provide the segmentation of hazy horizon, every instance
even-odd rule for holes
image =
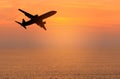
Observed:
[[[111,79],[120,79],[120,41],[120,0],[99,0],[101,1],[95,0],[67,0],[63,1],[59,0],[35,0],[37,1],[29,0],[0,0],[0,79],[82,79]],[[41,15],[49,11],[54,10],[58,12],[55,15],[45,19],[46,23],[45,25],[47,29],[47,31],[36,25],[35,24],[28,26],[26,30],[15,22],[16,21],[22,22],[23,17],[27,21],[30,19],[25,16],[18,10],[19,8],[24,10],[34,15]]]

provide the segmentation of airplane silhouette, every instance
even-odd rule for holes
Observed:
[[[17,9],[20,11],[23,13],[25,13],[23,14],[29,18],[31,19],[28,21],[24,21],[26,20],[22,19],[22,23],[21,23],[17,21],[14,21],[19,24],[26,29],[26,26],[30,25],[35,23],[36,24],[43,28],[45,30],[47,30],[44,24],[47,22],[43,21],[43,19],[47,18],[57,13],[57,11],[50,11],[44,14],[39,16],[37,15],[33,15],[22,10],[23,9]]]

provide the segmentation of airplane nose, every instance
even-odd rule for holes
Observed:
[[[54,12],[57,13],[57,11]]]
[[[57,11],[54,12],[57,13]]]
[[[58,11],[53,11],[54,14],[58,13],[56,12]]]

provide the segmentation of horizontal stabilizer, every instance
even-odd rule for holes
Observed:
[[[14,21],[17,23],[26,29],[26,27],[21,23],[17,21]]]

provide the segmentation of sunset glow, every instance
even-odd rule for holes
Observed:
[[[120,0],[0,0],[0,79],[120,79]],[[49,17],[43,20],[37,17],[46,13],[50,13],[47,15],[51,17]],[[24,15],[25,11],[33,15],[39,15],[34,17],[32,16],[28,16],[32,18],[32,20]],[[43,28],[43,22],[46,28]],[[41,25],[42,23],[42,28],[37,25]]]
[[[120,1],[118,0],[102,0],[98,1],[94,0],[67,0],[63,1],[59,0],[50,0],[52,1],[46,0],[39,0],[35,1],[31,0],[18,0],[20,1],[12,0],[1,0],[0,3],[0,37],[1,41],[0,42],[0,47],[3,48],[16,47],[18,48],[23,46],[28,47],[30,46],[41,47],[41,44],[46,47],[55,47],[60,45],[64,47],[64,46],[69,47],[69,46],[75,48],[79,46],[83,46],[85,45],[90,47],[95,45],[91,45],[95,40],[99,47],[99,42],[105,43],[108,39],[111,47],[114,43],[113,47],[119,47],[120,45],[120,18]],[[51,10],[56,10],[57,14],[53,16],[46,19],[45,18],[46,23],[47,31],[45,31],[35,24],[28,27],[27,26],[27,30],[25,30],[20,26],[14,22],[15,20],[20,21],[24,18],[27,22],[27,20],[30,20],[20,12],[19,13],[18,8],[20,8],[32,14],[36,14],[40,15],[47,12]],[[106,37],[107,35],[107,38],[103,38]],[[115,36],[114,37],[114,38],[111,37]],[[100,40],[97,39],[102,39]]]

